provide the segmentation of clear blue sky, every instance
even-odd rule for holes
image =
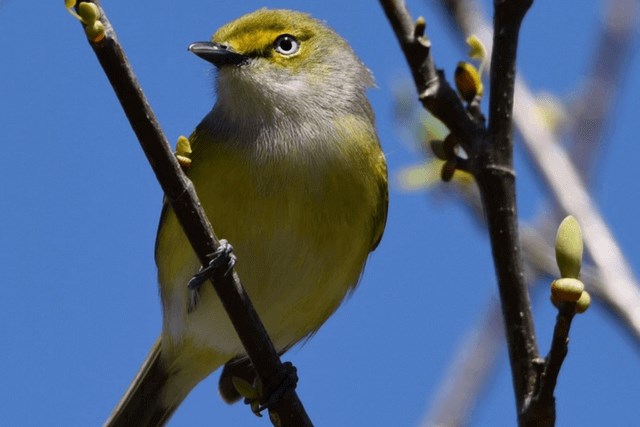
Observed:
[[[101,424],[128,385],[160,330],[161,316],[156,287],[153,246],[162,195],[131,130],[79,26],[65,11],[62,0],[41,2],[0,0],[0,130],[5,156],[0,173],[0,280],[3,291],[0,301],[0,425],[40,426],[45,425],[88,426]],[[395,40],[377,2],[369,1],[142,1],[104,3],[146,93],[170,141],[190,132],[215,101],[209,66],[185,50],[190,42],[207,39],[218,26],[261,6],[297,8],[326,21],[344,36],[376,75],[378,88],[370,92],[392,180],[389,220],[383,242],[371,258],[359,289],[309,343],[286,354],[300,370],[300,395],[317,426],[417,426],[464,333],[494,294],[495,284],[487,238],[463,208],[419,192],[401,192],[395,179],[402,168],[421,162],[421,154],[401,136],[393,122],[393,89],[410,76]],[[598,302],[586,315],[578,317],[571,332],[571,349],[557,386],[558,425],[633,425],[639,419],[640,373],[639,347],[628,339]],[[524,24],[519,63],[532,88],[570,96],[586,68],[595,38],[600,2],[572,0],[564,2],[537,1]],[[636,49],[628,65],[624,98],[616,107],[617,118],[607,137],[607,150],[599,161],[595,197],[632,264],[640,259],[639,190],[635,181],[640,83],[640,58]],[[269,421],[255,418],[244,405],[228,406],[217,397],[217,375],[211,376],[193,392],[172,420],[172,425],[267,426]],[[473,426],[513,426],[515,413],[506,353],[503,349],[498,370],[473,415]],[[425,14],[438,65],[446,68],[448,76],[466,51],[432,2],[409,1],[413,15]],[[521,153],[517,162],[522,217],[533,218],[542,204],[544,194]],[[543,293],[533,295],[540,346],[546,353],[555,314]]]

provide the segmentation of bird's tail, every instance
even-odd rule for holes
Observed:
[[[203,363],[202,359],[194,360],[190,357],[185,359],[179,358],[172,361],[163,356],[161,338],[158,338],[138,373],[103,427],[126,427],[135,426],[144,427],[161,426],[165,424],[193,387],[224,362],[208,358],[207,363]],[[185,365],[179,362],[190,362]]]

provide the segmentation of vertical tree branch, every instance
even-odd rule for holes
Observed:
[[[97,1],[90,1],[100,8],[100,20],[105,28],[105,39],[90,44],[113,88],[147,158],[188,239],[202,264],[207,266],[210,254],[219,247],[219,243],[198,199],[192,184],[182,171],[138,82],[110,23]],[[283,365],[236,273],[226,274],[224,266],[213,271],[212,283],[244,347],[267,391],[278,388]],[[278,418],[280,426],[312,426],[311,422],[296,393],[292,390],[270,408],[270,413]]]
[[[615,99],[622,91],[619,84],[625,60],[628,56],[637,17],[638,7],[636,0],[607,0],[602,24],[584,87],[578,100],[573,102],[567,116],[569,120],[569,137],[572,141],[570,155],[577,169],[586,181],[593,180],[593,164],[606,124],[615,112]],[[461,425],[467,422],[470,411],[478,397],[466,393],[467,389],[481,390],[483,384],[469,384],[474,378],[482,382],[496,363],[495,352],[490,362],[478,360],[473,350],[493,344],[499,334],[492,323],[484,319],[479,327],[476,322],[467,335],[483,337],[484,341],[466,338],[434,395],[439,397],[436,404],[430,406],[425,417],[426,425]],[[541,275],[557,276],[558,272],[552,243],[541,234],[550,229],[555,233],[555,227],[561,214],[556,207],[539,218],[536,228],[521,226],[520,231],[524,257],[528,268],[532,269],[531,275],[527,274],[527,281],[531,284]],[[473,33],[483,41],[490,52],[492,34],[476,0],[429,0],[427,4],[436,3],[451,20],[451,28],[457,28],[460,40]],[[640,344],[640,330],[636,324],[624,320],[619,302],[607,297],[619,294],[603,294],[604,285],[598,268],[583,266],[581,278],[589,292],[601,300],[613,316],[621,325],[636,345]],[[514,117],[516,128],[521,121],[531,121],[530,114],[518,116],[517,111]],[[488,310],[500,310],[491,303]],[[629,300],[627,292],[619,300]],[[467,370],[473,370],[473,375],[466,374]],[[617,281],[606,285],[616,286]],[[461,365],[466,369],[455,369]],[[556,321],[556,331],[560,323]],[[536,139],[532,144],[540,143]]]
[[[621,65],[629,54],[630,41],[633,37],[639,9],[636,0],[607,0],[607,12],[591,63],[586,68],[589,74],[582,95],[571,107],[569,113],[569,139],[573,139],[570,156],[574,160],[575,168],[586,179],[593,179],[593,156],[600,144],[597,138],[602,136],[602,130],[611,115],[611,106],[613,95],[621,90],[612,83],[620,81]],[[605,284],[599,269],[618,270],[605,265],[597,264],[593,267],[583,266],[581,277],[590,293],[600,299],[613,317],[630,336],[636,345],[640,344],[639,292],[626,284],[627,280],[614,280]],[[540,232],[529,227],[521,228],[521,238],[525,260],[534,270],[551,275],[558,275],[553,245],[541,234],[550,220],[561,216],[562,209],[556,202],[551,214],[547,209],[535,229],[544,228]],[[477,1],[467,0],[434,0],[451,19],[451,28],[457,28],[461,39],[473,34],[482,40],[489,52],[493,50],[491,45],[492,33]],[[530,114],[531,103],[525,108],[515,110],[514,117],[516,126],[536,127],[544,130],[545,125]],[[523,135],[525,145],[547,145],[545,140],[550,132],[530,130]],[[453,404],[442,400],[429,409],[429,414],[444,414],[443,409]],[[531,98],[530,91],[519,78],[519,95]],[[449,396],[455,402],[464,394],[464,390],[452,390]],[[466,346],[460,350],[471,361],[474,355],[469,351],[476,347]],[[563,181],[564,167],[552,167],[559,180]],[[555,162],[554,156],[535,158],[547,162]],[[486,320],[481,330],[491,330],[492,326]],[[476,365],[476,369],[490,369],[491,365]],[[449,392],[450,388],[445,383],[438,388]],[[559,188],[550,187],[553,197]],[[558,147],[558,141],[552,141],[549,146]],[[573,206],[579,205],[580,198],[576,197]],[[603,116],[593,116],[594,109]],[[579,131],[589,127],[593,132]],[[625,277],[624,269],[617,273]],[[455,419],[467,419],[456,414]],[[471,403],[465,403],[466,407],[471,407]],[[546,171],[538,170],[542,175]],[[586,249],[590,250],[586,241]],[[540,150],[546,152],[546,147]]]
[[[496,272],[505,328],[518,414],[523,407],[526,396],[533,392],[536,378],[532,362],[538,358],[538,352],[528,292],[524,276],[517,224],[517,214],[513,199],[515,192],[515,178],[511,171],[505,171],[495,164],[477,174],[477,180],[482,196],[486,214]]]
[[[533,0],[495,0],[495,34],[492,66],[489,123],[487,131],[467,116],[466,112],[456,115],[477,126],[462,127],[455,123],[451,123],[450,115],[443,114],[442,109],[454,113],[462,108],[460,100],[435,96],[426,103],[424,97],[436,93],[422,90],[420,82],[430,82],[437,78],[441,87],[445,87],[443,73],[438,72],[437,76],[415,77],[436,68],[419,66],[423,61],[432,62],[428,48],[420,52],[409,48],[424,39],[424,22],[419,20],[413,26],[403,1],[381,0],[382,5],[394,30],[409,64],[423,105],[433,114],[445,123],[467,151],[470,159],[471,171],[476,179],[481,195],[487,219],[503,314],[508,345],[519,420],[522,425],[526,425],[528,421],[521,417],[522,410],[535,389],[537,378],[535,363],[539,358],[528,292],[524,276],[519,238],[515,194],[515,175],[513,169],[513,99],[515,83],[515,65],[520,25]]]
[[[513,101],[515,82],[515,67],[520,25],[532,1],[528,0],[497,0],[493,2],[495,7],[494,28],[494,43],[491,66],[488,134],[481,148],[473,157],[475,175],[485,208],[504,319],[513,380],[519,417],[526,401],[535,388],[536,376],[533,363],[539,357],[535,335],[528,291],[525,279],[518,230],[515,189],[515,175],[513,169]]]
[[[594,286],[588,290],[599,296],[618,316],[624,327],[637,339],[640,335],[640,291],[638,283],[618,244],[585,187],[578,170],[562,147],[558,139],[540,118],[529,113],[537,106],[533,93],[520,78],[516,78],[516,91],[518,95],[515,101],[513,114],[516,125],[534,165],[547,185],[556,207],[561,215],[572,214],[580,221],[584,232],[585,248],[597,270],[598,280],[591,282]],[[458,12],[453,18],[465,35],[474,34],[482,40],[488,51],[492,51],[491,40],[493,33],[479,12],[476,2],[469,0],[442,0],[452,14]],[[629,8],[628,0],[610,0],[618,13],[624,8],[626,15],[637,17],[637,1],[634,8]],[[461,13],[471,11],[476,14]]]

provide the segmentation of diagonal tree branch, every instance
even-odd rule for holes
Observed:
[[[626,62],[630,55],[632,44],[637,32],[639,6],[637,0],[607,0],[601,22],[601,26],[593,56],[587,69],[589,74],[581,84],[580,94],[569,107],[569,122],[568,137],[570,144],[570,158],[586,183],[591,183],[594,178],[594,164],[602,147],[607,141],[603,137],[608,123],[614,116],[614,106],[622,88],[620,81],[623,79]]]
[[[413,77],[418,94],[419,99],[424,107],[440,120],[460,139],[462,144],[466,147],[476,144],[482,129],[479,125],[475,124],[467,114],[456,93],[444,77],[444,72],[436,68],[435,63],[431,55],[431,43],[424,35],[426,24],[422,18],[414,22],[406,8],[403,0],[381,0],[380,2],[401,46]]]
[[[162,188],[201,263],[207,266],[210,256],[220,245],[200,204],[192,184],[184,174],[145,97],[121,46],[118,42],[114,31],[101,7],[100,20],[105,28],[105,38],[96,42],[89,42],[112,86]],[[252,363],[266,390],[272,390],[278,386],[279,374],[284,370],[280,359],[248,297],[236,273],[226,275],[226,266],[214,270],[212,283]],[[281,426],[308,426],[312,425],[296,393],[292,391],[271,407],[270,412],[273,421],[275,416]],[[100,7],[97,1],[92,2]]]
[[[443,426],[454,427],[468,424],[468,417],[474,406],[478,396],[485,387],[491,373],[495,367],[495,361],[502,348],[504,341],[501,310],[497,298],[492,298],[478,321],[473,323],[479,327],[470,328],[459,346],[455,356],[443,376],[444,380],[433,395],[435,397],[421,423],[421,427]]]

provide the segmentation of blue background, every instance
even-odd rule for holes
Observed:
[[[65,12],[62,1],[33,2],[0,0],[0,122],[4,159],[0,174],[0,286],[0,425],[51,425],[82,426],[101,425],[132,378],[160,330],[161,314],[156,288],[153,247],[162,194],[113,93],[76,21]],[[402,169],[422,161],[421,153],[394,126],[393,90],[408,79],[409,73],[378,2],[279,0],[267,6],[300,9],[326,21],[345,37],[376,75],[378,88],[370,92],[390,170],[391,186],[389,219],[383,243],[371,257],[359,289],[309,343],[286,354],[300,370],[300,396],[317,426],[418,426],[465,331],[478,319],[496,291],[487,237],[463,207],[419,192],[403,192],[396,179]],[[185,50],[190,42],[208,39],[216,27],[266,4],[262,1],[141,1],[103,3],[150,102],[171,142],[190,131],[211,107],[215,98],[209,66]],[[640,415],[640,362],[638,342],[633,342],[598,302],[573,324],[570,351],[557,386],[558,425],[633,425]],[[562,2],[536,1],[525,21],[518,65],[533,89],[570,97],[588,66],[602,7],[600,2],[574,0]],[[594,196],[630,262],[638,264],[640,228],[635,226],[640,210],[637,174],[640,58],[636,48],[629,59],[623,94],[607,137],[607,147],[598,160]],[[194,390],[172,419],[172,425],[266,426],[269,420],[255,418],[244,405],[226,406],[217,396],[217,373]],[[506,351],[502,348],[499,366],[472,415],[473,426],[515,425],[515,411]],[[410,1],[411,12],[425,15],[436,61],[449,75],[466,50],[432,2]],[[520,212],[525,219],[534,217],[546,197],[524,154],[517,155]],[[555,313],[543,291],[532,296],[541,351],[546,354]]]

